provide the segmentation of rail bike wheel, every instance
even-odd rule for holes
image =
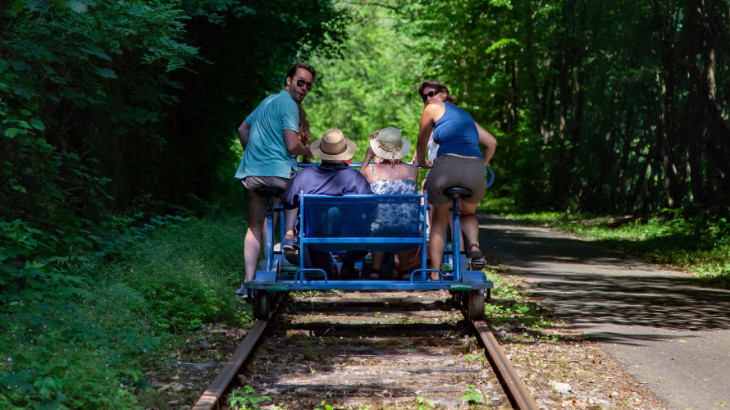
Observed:
[[[264,320],[268,320],[270,311],[271,302],[271,298],[267,291],[259,290],[255,290],[254,293],[253,307],[253,311],[255,319]]]
[[[480,289],[476,290],[472,290],[468,292],[468,305],[467,309],[468,315],[469,320],[483,320],[485,310],[484,306],[485,302],[484,289]]]

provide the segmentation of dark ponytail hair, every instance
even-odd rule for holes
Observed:
[[[423,90],[427,87],[432,88],[440,92],[445,92],[446,96],[445,101],[450,103],[454,105],[458,105],[457,100],[451,96],[447,87],[442,82],[435,80],[425,81],[418,89],[419,96],[423,96]]]

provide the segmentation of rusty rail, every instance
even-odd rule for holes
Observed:
[[[517,410],[538,410],[538,407],[528,390],[485,322],[481,320],[474,320],[473,324],[486,349],[487,358],[499,380],[513,408]],[[192,410],[212,410],[222,408],[220,400],[263,334],[268,322],[263,320],[258,320],[246,336],[239,347],[195,405]]]
[[[266,328],[268,322],[264,320],[258,320],[246,336],[243,341],[229,361],[224,365],[219,374],[197,402],[192,410],[211,410],[221,408],[218,402],[232,381],[238,373],[242,365],[250,354]]]
[[[514,368],[485,322],[481,320],[475,320],[472,322],[475,327],[479,336],[486,348],[487,354],[487,358],[496,374],[510,402],[515,409],[520,410],[538,410],[538,406],[530,394],[526,386]]]

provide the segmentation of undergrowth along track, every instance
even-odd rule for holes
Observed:
[[[258,321],[232,358],[195,406],[195,410],[227,408],[224,393],[227,388],[239,388],[243,385],[251,386],[258,396],[269,396],[272,403],[288,409],[307,409],[322,408],[324,404],[337,408],[419,408],[419,404],[431,408],[426,402],[441,408],[465,408],[476,405],[481,408],[515,408],[519,410],[538,409],[525,386],[492,336],[484,322],[475,322],[478,332],[462,316],[461,309],[446,291],[425,292],[311,292],[295,294],[285,300],[271,318],[265,335],[266,321]],[[480,344],[480,340],[486,340],[486,351]]]

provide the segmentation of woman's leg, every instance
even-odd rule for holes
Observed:
[[[460,201],[461,213],[460,219],[461,223],[461,228],[468,240],[470,244],[478,244],[478,233],[479,229],[478,225],[478,221],[475,214],[478,204],[471,204],[464,201]]]
[[[405,275],[410,273],[409,265],[412,257],[413,251],[411,250],[407,250],[405,251],[401,251],[397,252],[398,256],[398,263],[399,261],[398,271],[402,275],[395,275],[397,276],[401,276],[400,279],[405,279]]]
[[[441,269],[445,242],[446,228],[448,224],[449,208],[449,204],[439,206],[433,206],[432,226],[429,241],[431,264],[433,269]]]
[[[384,252],[374,251],[371,252],[372,258],[372,267],[373,269],[382,270],[382,266],[384,257]]]
[[[409,269],[408,268],[409,264],[412,257],[412,250],[406,250],[404,251],[399,251],[397,252],[398,262],[398,270],[400,271]]]
[[[478,270],[484,269],[486,263],[482,254],[478,240],[479,238],[478,234],[479,230],[478,221],[475,215],[477,204],[470,204],[462,201],[463,203],[461,221],[462,229],[469,242],[469,248],[466,253],[471,258],[472,268]]]

